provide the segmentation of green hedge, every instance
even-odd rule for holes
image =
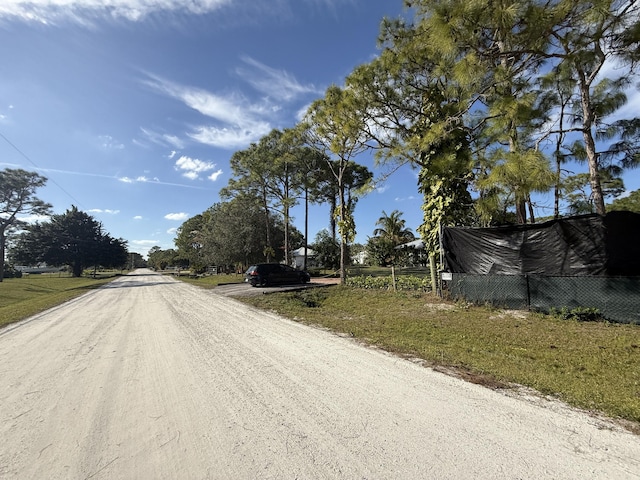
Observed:
[[[393,290],[393,282],[391,276],[354,276],[347,278],[347,285],[357,288],[372,289]],[[396,289],[407,291],[421,291],[426,292],[431,291],[431,282],[429,278],[422,277],[401,275],[396,277]]]

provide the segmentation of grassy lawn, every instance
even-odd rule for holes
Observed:
[[[89,277],[73,278],[65,274],[45,274],[31,275],[15,279],[4,279],[0,284],[0,327],[23,319],[69,300],[103,284],[113,280],[114,274],[100,273],[95,279]]]
[[[297,292],[242,298],[241,300],[260,308],[274,311],[302,323],[321,326],[359,339],[367,343],[404,356],[422,359],[434,367],[454,372],[468,380],[494,387],[508,388],[513,384],[524,385],[580,408],[601,412],[609,416],[630,421],[627,427],[640,434],[640,326],[563,320],[553,317],[524,312],[512,312],[441,301],[427,294],[375,291],[336,286]]]

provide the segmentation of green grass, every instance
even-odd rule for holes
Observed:
[[[73,278],[64,274],[46,274],[32,275],[14,279],[4,279],[0,284],[0,327],[23,319],[64,302],[112,280],[114,273],[108,274],[103,273],[94,278],[89,277]]]
[[[513,384],[524,385],[578,407],[634,422],[628,427],[640,433],[640,326],[590,322],[569,321],[534,313],[512,312],[441,301],[427,294],[374,291],[337,286],[326,288],[240,299],[259,308],[272,310],[305,324],[318,325],[359,339],[367,343],[404,356],[422,359],[432,366],[452,371],[469,380],[495,387],[508,387]]]

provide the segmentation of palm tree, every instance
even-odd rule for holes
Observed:
[[[395,209],[389,216],[383,211],[383,216],[379,218],[376,224],[380,228],[376,228],[373,233],[377,243],[384,253],[385,261],[391,264],[392,279],[394,290],[396,289],[395,268],[395,260],[398,253],[397,246],[414,240],[415,236],[410,229],[405,227],[406,223],[401,217],[403,213]]]
[[[407,242],[413,241],[415,237],[410,228],[405,227],[406,223],[404,219],[401,218],[402,212],[395,210],[388,216],[384,210],[383,215],[377,220],[376,225],[380,227],[375,229],[373,233],[375,237],[379,237],[394,247]]]

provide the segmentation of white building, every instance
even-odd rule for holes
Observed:
[[[292,266],[300,269],[304,268],[304,263],[305,247],[301,247],[291,252],[291,256],[293,264]],[[314,260],[317,255],[315,251],[307,248],[307,267],[315,265]]]

